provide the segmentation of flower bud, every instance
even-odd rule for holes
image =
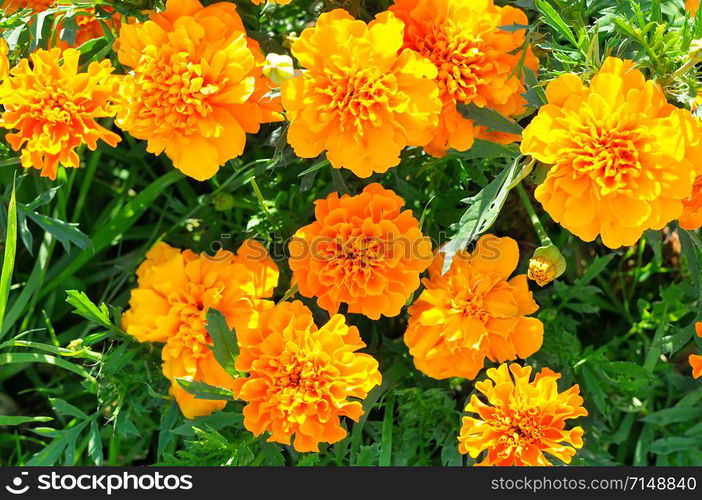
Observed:
[[[275,84],[280,85],[289,79],[295,76],[295,72],[292,59],[290,56],[271,53],[266,56],[266,59],[263,69],[263,74],[275,83]]]
[[[549,245],[540,247],[536,249],[532,258],[530,259],[528,271],[528,278],[536,282],[539,286],[543,287],[563,274],[566,268],[566,263],[564,258],[558,249],[555,245]]]

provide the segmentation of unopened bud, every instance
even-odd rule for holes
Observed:
[[[266,59],[263,69],[263,74],[276,84],[280,85],[289,79],[295,77],[295,72],[292,59],[290,56],[271,53],[266,56]]]
[[[536,249],[532,258],[530,259],[528,271],[528,278],[536,282],[539,286],[543,287],[563,274],[566,268],[566,263],[564,258],[558,249],[555,245],[549,245],[540,247]]]

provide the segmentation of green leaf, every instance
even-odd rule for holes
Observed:
[[[684,451],[695,450],[702,448],[702,438],[698,437],[666,437],[655,440],[651,443],[648,450],[650,453],[657,454],[661,454],[665,455]]]
[[[462,159],[481,159],[506,158],[513,158],[519,154],[519,148],[514,145],[504,145],[497,143],[480,139],[476,139],[472,147],[468,150],[464,152],[451,152],[456,156]]]
[[[213,345],[208,347],[212,350],[217,361],[224,368],[226,372],[235,377],[239,375],[235,367],[236,360],[239,353],[237,340],[235,331],[229,328],[225,317],[220,311],[210,308],[206,314],[207,326],[206,324],[207,331],[212,339]]]
[[[24,206],[19,207],[26,216],[59,241],[66,251],[70,253],[71,244],[83,250],[90,248],[92,244],[90,238],[78,229],[78,224],[69,223],[35,212],[26,209]]]
[[[651,424],[664,426],[675,423],[684,422],[692,420],[699,420],[702,416],[702,407],[694,407],[685,406],[681,407],[677,407],[667,408],[648,415],[641,420]]]
[[[472,103],[468,104],[459,103],[457,107],[462,116],[473,121],[475,125],[486,127],[488,131],[494,131],[507,133],[517,135],[521,135],[523,128],[513,120],[502,115],[493,109],[485,107],[479,107]]]
[[[553,28],[562,36],[568,40],[575,48],[579,46],[574,34],[555,9],[547,2],[543,0],[535,0],[535,7],[542,13],[544,22]]]
[[[88,454],[93,462],[97,466],[102,466],[104,458],[103,455],[103,450],[102,439],[99,428],[95,419],[92,419],[90,426],[90,431],[88,439]]]
[[[48,422],[53,420],[53,417],[43,416],[14,416],[0,415],[0,426],[15,426],[27,423],[40,422]]]
[[[510,166],[505,168],[495,179],[478,193],[475,197],[463,201],[471,204],[459,221],[459,229],[449,241],[441,250],[445,256],[443,272],[447,272],[450,268],[453,257],[456,252],[463,249],[491,226],[497,218],[511,188],[512,182],[519,172],[519,161],[521,157],[517,157]]]
[[[0,366],[8,364],[43,363],[60,367],[81,376],[94,385],[96,384],[95,378],[83,367],[71,362],[45,354],[31,353],[6,353],[0,355]]]
[[[67,402],[62,399],[56,398],[49,398],[49,401],[56,412],[63,416],[68,416],[78,418],[84,420],[88,418],[87,414],[75,406]]]
[[[2,264],[2,270],[0,274],[0,327],[2,327],[9,297],[12,278],[15,263],[17,239],[17,209],[14,185],[13,184],[12,192],[7,214],[7,233],[5,239],[5,246]]]
[[[87,319],[92,322],[111,329],[117,328],[111,323],[108,307],[103,303],[98,306],[91,301],[85,293],[75,290],[66,290],[67,297],[66,302],[74,307],[74,313]]]
[[[183,378],[176,378],[176,380],[183,389],[190,394],[195,396],[196,399],[215,400],[225,400],[230,401],[234,399],[232,391],[221,387],[212,386],[203,382],[190,380]]]
[[[75,426],[61,432],[60,436],[53,440],[49,445],[45,447],[33,456],[26,465],[31,466],[51,466],[56,464],[60,459],[61,455],[66,454],[66,461],[68,465],[72,465],[76,441],[90,421],[84,420]]]

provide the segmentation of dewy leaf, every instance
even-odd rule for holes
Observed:
[[[475,196],[463,201],[471,204],[459,221],[459,228],[457,232],[441,250],[444,254],[444,266],[442,272],[447,272],[450,268],[453,257],[456,252],[463,249],[491,226],[496,219],[505,201],[514,181],[521,169],[519,168],[521,156],[519,156],[507,167],[489,184]]]
[[[457,108],[461,115],[473,121],[475,125],[486,127],[490,131],[494,131],[508,133],[516,135],[521,135],[523,128],[519,124],[512,120],[489,108],[479,107],[472,103],[468,104],[459,103]]]
[[[230,375],[237,377],[238,373],[234,366],[239,352],[237,340],[235,331],[228,327],[225,316],[218,310],[210,308],[206,314],[207,324],[206,328],[213,342],[213,346],[208,346],[212,350],[217,361]]]
[[[200,381],[195,381],[183,378],[176,378],[176,380],[181,387],[187,392],[192,395],[197,399],[216,400],[233,400],[233,394],[230,390],[220,387],[212,386]]]

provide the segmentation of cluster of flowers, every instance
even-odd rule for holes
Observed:
[[[398,165],[404,147],[421,147],[432,156],[470,149],[476,137],[504,143],[522,140],[521,151],[552,167],[535,195],[553,219],[587,242],[599,237],[611,248],[635,243],[647,229],[660,229],[676,218],[685,229],[702,226],[702,173],[692,160],[702,153],[702,125],[691,113],[668,104],[660,87],[625,60],[610,58],[587,85],[579,76],[566,74],[547,85],[548,101],[521,136],[486,131],[461,114],[462,105],[486,106],[510,118],[525,113],[523,71],[539,69],[523,29],[500,29],[529,23],[525,14],[515,7],[496,7],[491,0],[399,0],[368,24],[339,9],[321,15],[314,26],[304,30],[291,49],[301,69],[282,79],[268,77],[261,47],[249,37],[232,2],[202,6],[198,0],[168,0],[164,12],[150,13],[147,22],[122,22],[115,49],[127,75],[114,75],[110,61],[95,62],[80,72],[77,49],[61,47],[38,51],[1,76],[0,101],[5,110],[0,121],[14,150],[22,150],[22,164],[55,179],[59,166],[79,167],[78,145],[95,149],[100,139],[113,146],[121,138],[96,122],[111,116],[122,130],[147,142],[147,151],[168,156],[178,170],[199,181],[212,177],[224,163],[244,152],[247,133],[257,133],[261,124],[288,119],[288,140],[298,157],[312,158],[324,153],[331,164],[365,178]],[[538,309],[524,275],[512,276],[520,257],[514,240],[483,235],[472,252],[458,252],[445,274],[443,253],[434,249],[400,196],[374,183],[355,196],[333,194],[316,202],[315,221],[299,230],[290,244],[290,267],[300,295],[314,299],[332,318],[318,329],[308,308],[298,301],[274,304],[271,300],[279,272],[261,245],[247,239],[236,255],[222,250],[215,258],[156,244],[137,271],[138,282],[122,327],[139,341],[162,342],[163,372],[184,415],[190,419],[221,409],[225,402],[196,399],[175,380],[185,378],[230,389],[245,403],[244,424],[254,435],[270,432],[270,440],[293,445],[298,451],[316,451],[320,442],[335,443],[346,435],[340,416],[357,420],[363,412],[359,400],[382,381],[377,361],[357,351],[365,347],[356,328],[347,325],[339,306],[372,319],[397,316],[420,285],[420,274],[429,269],[423,290],[410,308],[405,340],[417,368],[433,378],[476,378],[487,360],[502,364],[475,387],[485,398],[471,397],[459,439],[461,452],[477,457],[484,453],[483,465],[549,465],[545,452],[567,463],[582,444],[582,428],[566,429],[566,421],[587,414],[577,385],[559,394],[556,374],[546,368],[531,381],[531,370],[507,362],[530,356],[542,346],[543,324],[531,315]],[[235,377],[219,366],[210,347],[205,314],[211,308],[219,310],[236,333],[239,349]],[[537,259],[529,274],[543,284],[553,279],[553,265]],[[702,357],[690,357],[698,377]]]

